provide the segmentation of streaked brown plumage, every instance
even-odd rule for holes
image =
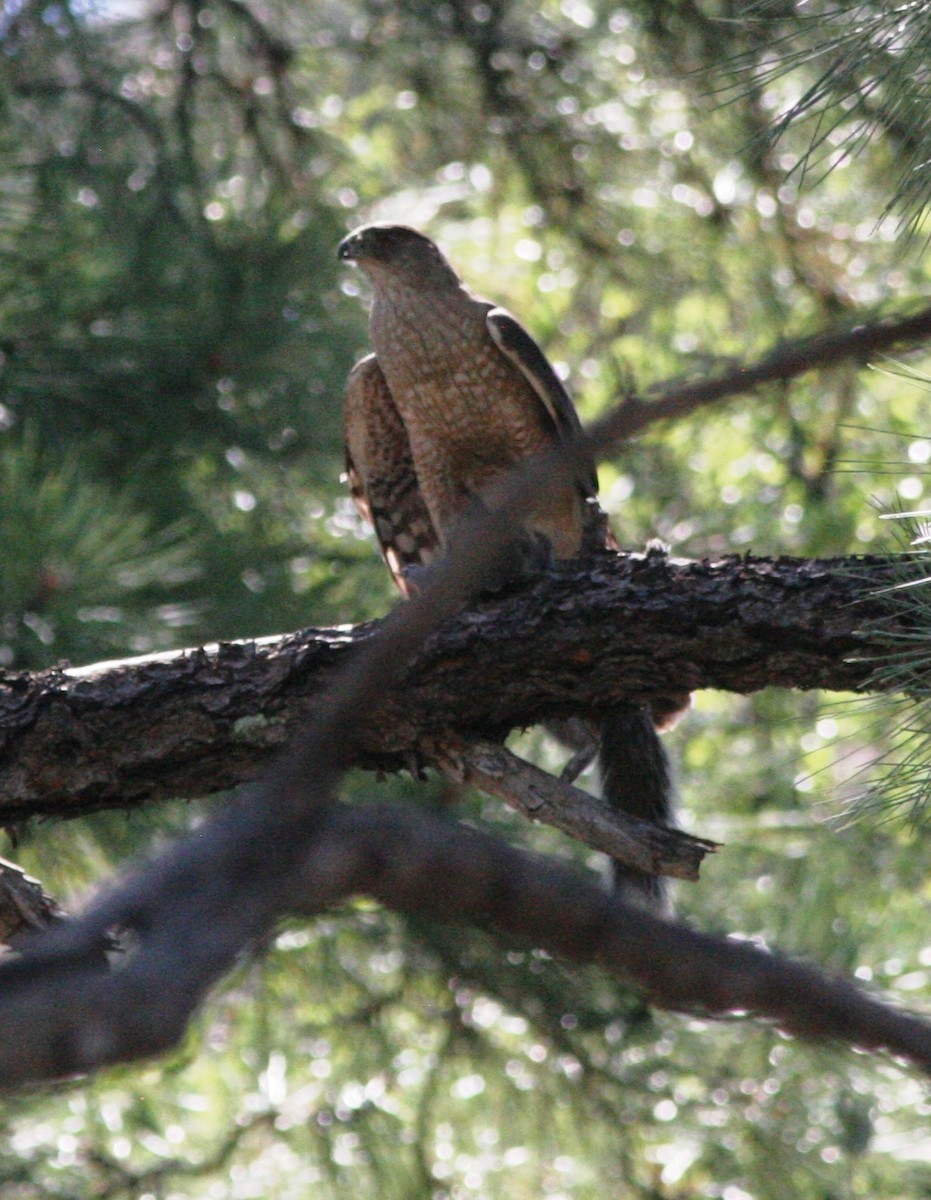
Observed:
[[[347,473],[352,497],[361,514],[373,527],[384,558],[400,590],[407,596],[409,590],[408,569],[430,565],[439,548],[437,533],[423,497],[414,467],[407,432],[399,415],[376,357],[373,353],[361,360],[350,373],[345,399],[344,420]]]
[[[513,316],[467,289],[433,241],[406,226],[372,225],[353,232],[340,244],[339,257],[357,263],[374,286],[369,328],[374,354],[360,361],[350,375],[345,404],[347,467],[352,493],[362,514],[373,522],[382,552],[402,592],[409,593],[411,568],[426,565],[447,546],[466,510],[483,499],[491,486],[518,463],[576,437],[581,428],[573,404],[543,352]],[[648,709],[622,705],[603,719],[602,768],[606,794],[620,808],[649,820],[670,819],[668,767]],[[529,538],[545,542],[556,559],[571,559],[591,548],[617,545],[596,497],[597,479],[593,461],[575,452],[573,480],[546,489],[528,509],[522,524]],[[616,877],[632,897],[659,904],[662,890],[656,878],[617,867]]]
[[[356,261],[375,285],[370,321],[371,340],[386,389],[382,396],[392,415],[374,418],[390,428],[391,453],[400,455],[402,438],[394,419],[395,412],[406,434],[411,462],[440,547],[445,546],[463,512],[512,466],[549,448],[556,441],[573,437],[581,430],[575,410],[559,379],[535,342],[509,313],[473,293],[460,280],[431,240],[400,226],[368,226],[343,241],[340,256]],[[596,542],[614,544],[596,499],[597,480],[593,462],[581,460],[574,483],[548,489],[526,514],[525,529],[544,538],[558,560],[577,556],[589,529]],[[372,422],[375,405],[357,394],[373,388],[369,369],[351,378],[347,395],[346,430],[351,472],[363,473],[355,447],[366,438],[357,427]],[[384,554],[394,548],[378,534]]]

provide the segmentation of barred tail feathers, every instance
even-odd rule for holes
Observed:
[[[674,826],[674,787],[670,762],[656,729],[650,707],[625,706],[616,707],[602,719],[599,759],[604,797],[619,811],[664,826]],[[666,880],[615,861],[613,865],[614,889],[624,899],[659,913],[669,910],[668,885]]]

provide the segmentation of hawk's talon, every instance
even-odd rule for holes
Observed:
[[[528,531],[510,543],[483,583],[480,595],[492,597],[522,589],[556,567],[556,561],[551,543],[542,533]]]

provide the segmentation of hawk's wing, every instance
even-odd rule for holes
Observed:
[[[574,404],[539,345],[515,317],[502,307],[494,307],[487,313],[486,324],[491,337],[500,350],[518,367],[542,403],[551,421],[559,441],[566,443],[581,442],[583,431]],[[587,496],[594,497],[598,489],[595,463],[589,454],[576,456],[578,482]]]
[[[486,316],[486,324],[491,338],[501,351],[517,366],[536,393],[551,421],[558,440],[565,444],[576,443],[574,456],[576,480],[589,505],[589,517],[586,521],[586,544],[594,549],[601,546],[614,550],[619,550],[619,544],[597,499],[598,483],[594,458],[585,450],[579,451],[583,430],[573,402],[539,345],[514,316],[501,307],[491,307]]]
[[[438,552],[438,539],[430,515],[422,498],[411,454],[407,433],[375,355],[369,355],[358,363],[350,373],[345,397],[344,422],[347,473],[352,497],[363,517],[373,525],[381,551],[398,587],[406,596],[409,592],[409,584],[403,573],[406,567],[427,565]]]

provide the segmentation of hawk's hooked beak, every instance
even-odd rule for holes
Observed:
[[[337,250],[337,255],[340,260],[347,261],[355,261],[358,255],[361,239],[357,233],[351,233],[339,243]]]

